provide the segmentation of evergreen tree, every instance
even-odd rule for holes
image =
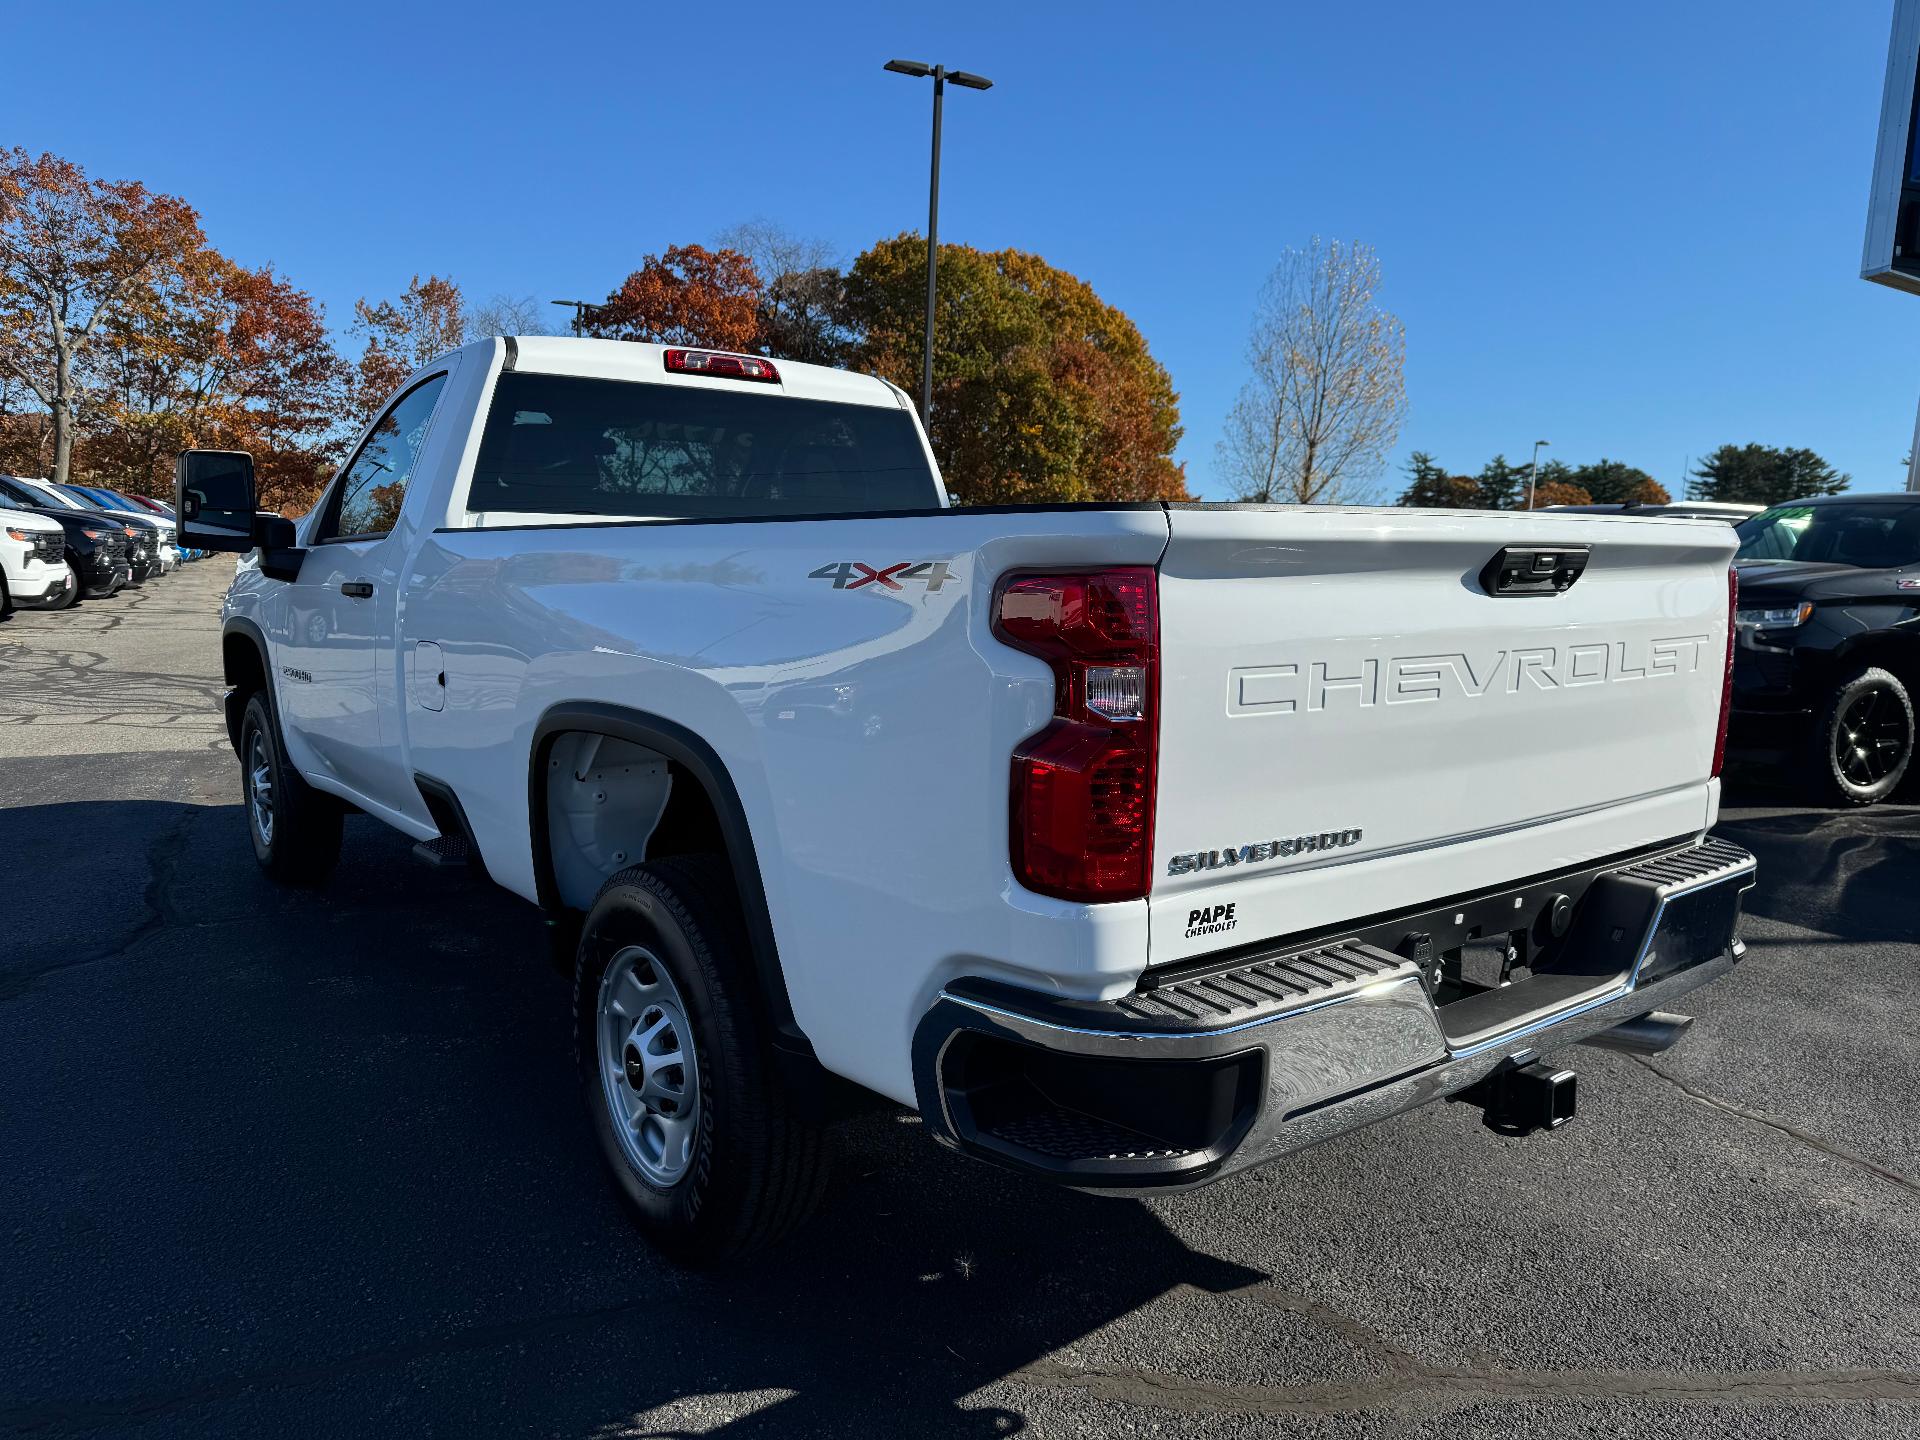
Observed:
[[[1837,471],[1816,453],[1804,448],[1779,448],[1756,444],[1723,445],[1706,457],[1692,473],[1694,478],[1688,492],[1693,498],[1730,502],[1773,505],[1800,498],[1841,493],[1850,485],[1850,475]]]
[[[1472,477],[1450,475],[1428,452],[1416,451],[1410,455],[1407,465],[1409,484],[1396,503],[1402,506],[1453,509],[1476,508],[1479,503],[1479,486]]]
[[[1524,504],[1528,474],[1526,467],[1510,465],[1503,454],[1498,454],[1485,465],[1477,478],[1480,508],[1500,510],[1518,508]]]
[[[1596,462],[1578,467],[1568,478],[1572,484],[1587,491],[1596,503],[1645,504],[1668,504],[1672,496],[1646,472],[1623,462],[1603,458]]]

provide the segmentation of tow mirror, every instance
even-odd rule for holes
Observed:
[[[244,553],[256,548],[256,488],[252,457],[244,452],[190,450],[180,453],[176,462],[176,507],[179,543],[189,548]]]

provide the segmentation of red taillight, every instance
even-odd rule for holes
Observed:
[[[1150,567],[1122,567],[1087,573],[1019,576],[1003,583],[996,601],[994,630],[1006,644],[1046,660],[1053,670],[1056,690],[1053,721],[1015,749],[1012,764],[1010,845],[1014,874],[1028,889],[1070,900],[1093,902],[1140,898],[1150,890],[1157,740],[1158,621],[1156,572]]]
[[[683,349],[667,349],[664,358],[665,368],[669,371],[735,379],[779,383],[778,371],[771,363],[758,357]]]
[[[1728,735],[1732,695],[1735,653],[1736,619],[1738,611],[1738,581],[1737,574],[1731,566],[1728,571],[1727,648],[1723,686],[1711,773],[1712,778],[1720,776],[1724,762]]]

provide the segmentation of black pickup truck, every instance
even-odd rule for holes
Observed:
[[[1737,526],[1741,542],[1735,564],[1739,587],[1729,758],[1783,767],[1821,803],[1863,805],[1885,800],[1903,783],[1913,757],[1916,733],[1913,694],[1920,689],[1920,493],[1824,496],[1773,507]]]

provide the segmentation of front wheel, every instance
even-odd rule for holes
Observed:
[[[1915,742],[1915,712],[1907,691],[1898,676],[1877,667],[1869,667],[1850,678],[1830,697],[1814,733],[1806,771],[1815,800],[1825,804],[1870,805],[1885,799],[1899,786],[1912,760]]]
[[[78,568],[69,560],[66,565],[67,583],[63,597],[50,608],[61,610],[71,608],[79,601],[81,589],[81,576]]]
[[[256,691],[246,703],[240,734],[243,794],[256,861],[277,880],[294,885],[316,885],[324,881],[338,859],[342,841],[343,812],[337,800],[310,787],[287,759],[265,695]]]
[[[811,1120],[794,1113],[779,1083],[768,1023],[729,873],[714,856],[662,860],[624,870],[604,883],[583,926],[576,962],[574,1000],[578,1070],[592,1125],[608,1165],[641,1230],[659,1247],[685,1264],[710,1264],[772,1244],[809,1218],[825,1185],[825,1138]]]

